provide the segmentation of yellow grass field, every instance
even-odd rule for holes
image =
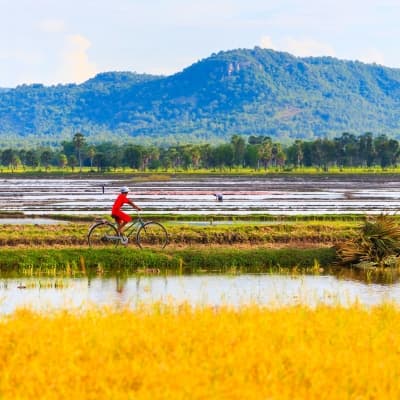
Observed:
[[[387,304],[369,309],[358,305],[346,307],[321,305],[316,308],[301,305],[276,308],[265,308],[254,305],[237,309],[223,308],[154,305],[137,311],[121,310],[94,310],[77,313],[64,311],[50,314],[21,310],[0,319],[0,399],[196,399],[358,399],[400,399],[400,308]]]

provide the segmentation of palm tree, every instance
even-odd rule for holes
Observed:
[[[80,168],[80,172],[82,171],[82,167],[81,150],[85,142],[85,139],[82,133],[79,132],[75,134],[73,138],[73,143],[75,148],[77,152],[79,163]]]
[[[234,165],[239,166],[243,166],[244,157],[246,145],[244,138],[239,135],[236,134],[231,137],[231,141],[230,141],[233,147],[234,151]]]
[[[91,147],[88,152],[88,154],[90,161],[90,168],[92,171],[93,167],[93,161],[96,154],[95,148],[93,147]]]
[[[60,153],[58,157],[58,162],[59,166],[63,169],[67,166],[68,162],[67,156],[63,153]]]

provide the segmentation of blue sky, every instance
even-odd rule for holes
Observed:
[[[357,60],[400,68],[400,55],[398,42],[400,35],[400,0],[204,0],[198,1],[176,0],[0,0],[0,87],[13,87],[25,83],[41,83],[47,85],[83,82],[101,71],[135,71],[139,73],[172,74],[215,52],[239,48],[252,48],[256,46],[286,51],[299,56],[315,56],[326,55],[349,60]]]

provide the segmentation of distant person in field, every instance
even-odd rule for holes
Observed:
[[[127,197],[129,191],[128,187],[125,186],[120,189],[120,193],[116,199],[114,203],[112,208],[111,215],[116,221],[118,225],[117,231],[121,236],[123,231],[123,227],[128,223],[132,221],[132,217],[121,210],[122,206],[125,204],[130,204],[135,210],[141,211],[141,208],[139,207]]]
[[[223,200],[223,194],[221,193],[214,193],[214,195],[216,198],[216,200],[222,202]]]

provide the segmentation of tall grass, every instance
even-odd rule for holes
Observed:
[[[349,307],[320,305],[313,309],[305,306],[290,306],[276,309],[250,306],[239,309],[157,305],[135,311],[94,310],[76,314],[64,311],[49,315],[22,310],[0,320],[0,398],[4,400],[15,399],[81,399],[136,399],[169,399],[178,400],[189,399],[248,400],[275,399],[282,400],[400,399],[400,386],[397,381],[400,374],[400,310],[392,305],[382,305],[367,309],[354,305]]]
[[[128,248],[114,249],[49,249],[27,250],[21,249],[3,250],[0,254],[0,272],[4,273],[12,271],[19,273],[44,273],[48,275],[83,273],[98,273],[103,271],[120,272],[118,271],[136,272],[145,269],[156,270],[162,272],[185,273],[192,273],[202,271],[225,272],[234,268],[241,272],[260,272],[294,267],[306,269],[311,268],[317,262],[322,268],[331,264],[335,258],[335,250],[331,248],[301,249],[267,249],[263,248],[247,249],[224,248],[220,249],[195,249],[156,251],[132,250]]]
[[[89,167],[75,168],[74,169],[51,166],[47,169],[43,167],[33,168],[25,166],[20,166],[13,169],[4,167],[0,168],[0,176],[13,177],[40,177],[44,178],[59,177],[66,177],[70,178],[85,177],[89,178],[102,177],[116,177],[134,180],[161,180],[170,179],[171,176],[183,178],[193,176],[259,176],[272,175],[297,176],[312,175],[317,176],[342,175],[380,175],[384,176],[398,173],[400,169],[398,166],[385,168],[377,166],[367,168],[362,166],[356,167],[338,167],[332,166],[327,170],[317,167],[285,168],[278,168],[271,166],[265,169],[263,168],[256,169],[247,167],[236,167],[186,169],[182,167],[177,169],[175,168],[162,168],[144,171],[125,167],[120,167],[100,172]]]

